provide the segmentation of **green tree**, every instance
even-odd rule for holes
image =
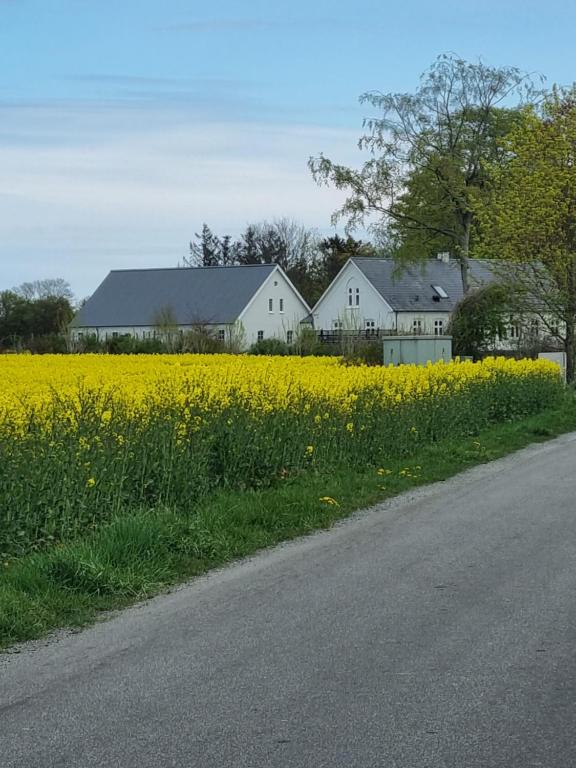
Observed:
[[[520,113],[509,108],[513,98],[520,103],[534,95],[533,81],[514,67],[493,68],[481,63],[470,63],[451,55],[441,55],[422,77],[420,85],[414,94],[367,92],[360,100],[381,113],[364,121],[366,132],[359,141],[360,148],[369,151],[371,156],[359,170],[335,163],[323,155],[310,159],[309,166],[317,182],[332,185],[349,193],[345,203],[333,216],[334,223],[345,216],[349,229],[367,225],[376,231],[391,228],[393,237],[401,243],[398,256],[411,261],[427,258],[431,251],[448,251],[459,261],[464,292],[470,289],[469,270],[470,241],[475,222],[472,194],[485,188],[487,180],[486,161],[495,162],[504,157],[497,140],[510,129],[510,124]]]
[[[574,381],[576,348],[576,85],[568,90],[556,88],[547,96],[540,109],[527,107],[523,121],[516,126],[504,141],[502,147],[509,157],[506,165],[489,168],[493,178],[489,198],[478,199],[476,208],[481,219],[483,232],[482,250],[498,254],[505,262],[502,269],[524,313],[538,315],[549,332],[561,340],[566,354],[567,380]]]
[[[322,239],[318,245],[318,254],[315,264],[313,283],[314,293],[312,303],[315,303],[340,271],[350,257],[376,257],[381,255],[380,251],[373,244],[356,239],[349,234],[345,237],[335,235]]]
[[[38,336],[63,334],[74,315],[74,311],[68,299],[62,296],[46,296],[48,297],[38,299],[32,303],[32,313],[31,322],[29,328],[29,335],[34,335]]]
[[[25,298],[25,292],[17,288],[12,291],[4,291],[0,293],[0,346],[12,348],[18,348],[30,345],[31,340],[49,336],[54,337],[64,334],[67,326],[73,316],[74,311],[67,297],[45,294],[40,298]]]
[[[493,283],[471,291],[462,298],[453,311],[450,321],[448,332],[453,338],[453,354],[458,355],[469,355],[478,359],[493,349],[496,341],[505,335],[509,316],[511,311],[510,294],[506,287],[497,283]]]
[[[190,241],[189,248],[190,252],[190,256],[184,259],[184,265],[189,267],[208,266],[216,266],[221,265],[223,261],[222,246],[221,240],[213,233],[206,223],[204,223],[200,234],[195,234],[196,241]]]
[[[0,294],[0,347],[7,347],[11,348],[20,346],[23,340],[27,337],[32,318],[31,301],[24,298],[13,291],[2,291]]]

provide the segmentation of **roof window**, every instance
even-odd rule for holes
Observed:
[[[442,286],[436,285],[432,285],[433,289],[440,298],[447,299],[448,295]]]

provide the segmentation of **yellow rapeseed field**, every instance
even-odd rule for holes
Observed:
[[[561,392],[558,367],[546,361],[490,359],[484,361],[390,368],[342,365],[338,358],[263,357],[230,355],[72,356],[4,356],[0,357],[0,552],[21,552],[72,536],[130,508],[162,504],[189,508],[196,499],[218,487],[253,487],[284,480],[303,470],[335,471],[342,466],[381,466],[388,456],[408,455],[422,445],[449,436],[472,434],[489,423],[518,417],[541,410]]]
[[[233,398],[240,398],[245,406],[253,410],[299,409],[304,398],[307,406],[330,403],[347,414],[361,393],[367,392],[381,404],[415,401],[438,395],[448,396],[460,392],[472,383],[493,381],[502,376],[511,377],[519,383],[537,378],[557,380],[559,367],[547,361],[488,359],[482,363],[440,363],[423,367],[413,366],[387,367],[343,366],[337,357],[267,357],[228,355],[29,356],[3,356],[0,360],[0,420],[13,419],[26,423],[30,411],[52,406],[55,397],[69,403],[71,412],[75,412],[87,391],[97,393],[100,401],[121,402],[139,415],[156,406],[170,403],[183,408],[192,405],[207,411],[228,406]]]

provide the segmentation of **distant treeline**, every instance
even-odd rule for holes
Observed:
[[[33,283],[26,283],[10,290],[0,291],[0,351],[19,351],[26,349],[35,352],[66,352],[66,329],[74,314],[74,308],[72,302],[73,295],[68,283],[60,278],[34,281]]]

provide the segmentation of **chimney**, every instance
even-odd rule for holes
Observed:
[[[437,259],[442,262],[446,264],[450,262],[450,253],[448,252],[442,252],[437,254]]]

